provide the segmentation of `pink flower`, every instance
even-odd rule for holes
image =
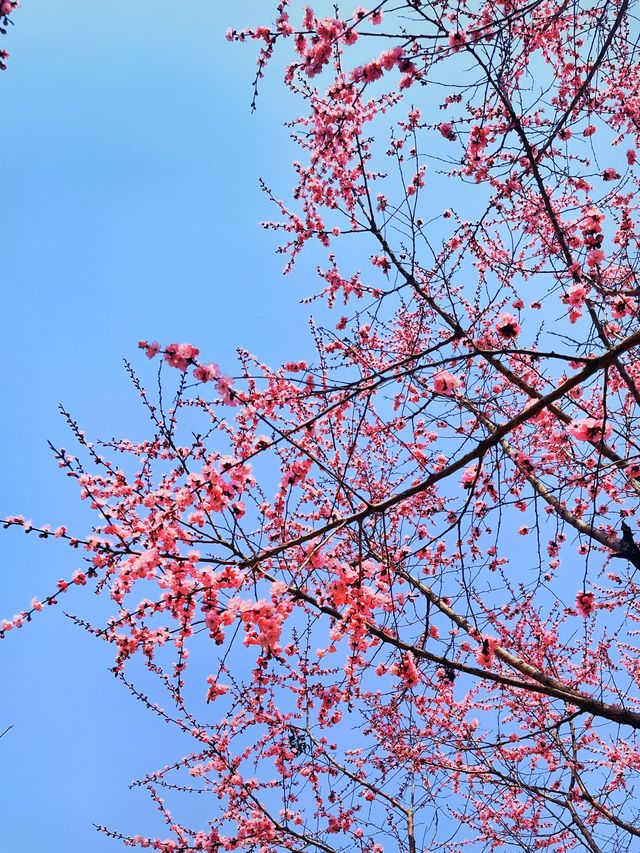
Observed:
[[[631,463],[625,467],[625,473],[631,478],[636,479],[640,479],[640,460],[635,462]]]
[[[143,340],[138,342],[138,347],[145,350],[145,353],[148,358],[151,359],[160,352],[161,348],[159,343],[156,341],[149,343]]]
[[[433,376],[433,385],[436,392],[443,394],[449,394],[456,390],[461,385],[461,381],[454,375],[447,371],[440,371]]]
[[[391,672],[395,675],[399,676],[404,683],[409,687],[415,687],[420,681],[420,673],[416,665],[414,655],[409,651],[404,655],[401,663],[395,664],[391,667]]]
[[[371,257],[371,261],[372,265],[376,266],[382,269],[385,274],[389,274],[388,273],[391,268],[390,260],[385,256],[377,256],[375,255]]]
[[[449,45],[455,49],[459,49],[465,43],[467,39],[466,33],[461,30],[457,30],[449,33],[448,37]]]
[[[627,314],[631,316],[637,311],[637,304],[631,297],[622,295],[615,298],[612,304],[612,315],[619,320]]]
[[[595,266],[599,265],[605,260],[605,256],[604,252],[600,249],[592,249],[587,255],[587,265],[592,268]]]
[[[583,132],[583,136],[588,137],[593,136],[596,132],[596,128],[595,126],[591,124],[587,126]]]
[[[236,501],[230,506],[235,516],[238,518],[242,517],[246,512],[246,505],[241,501]]]
[[[501,313],[498,318],[496,329],[500,336],[506,339],[516,338],[519,334],[521,329],[520,324],[514,316],[506,313]]]
[[[585,299],[588,295],[588,289],[583,283],[578,283],[568,288],[567,293],[563,300],[565,303],[575,307],[579,307],[583,304]]]
[[[611,433],[611,427],[609,424],[603,425],[603,421],[600,419],[590,417],[573,421],[568,430],[575,438],[593,443],[598,443],[608,438]]]
[[[206,682],[210,685],[207,694],[207,702],[214,701],[217,697],[226,694],[230,688],[229,685],[221,684],[217,682],[217,676],[213,675],[209,675]]]
[[[637,156],[637,152],[633,149],[629,149],[626,153],[626,158],[629,165],[633,165],[636,161]]]
[[[214,381],[220,377],[220,372],[219,367],[215,364],[211,363],[206,365],[198,365],[194,371],[194,377],[202,382]]]
[[[476,481],[478,477],[478,468],[476,465],[472,465],[464,469],[460,482],[464,489],[471,489]]]
[[[238,398],[236,393],[233,388],[233,381],[230,377],[222,376],[217,381],[217,388],[221,396],[223,402],[227,405],[234,406],[238,404]]]
[[[583,232],[588,233],[598,233],[602,231],[601,224],[605,217],[603,213],[595,207],[590,207],[585,211],[585,215],[581,225]]]
[[[178,344],[173,343],[168,345],[165,350],[165,359],[171,366],[185,372],[189,364],[199,354],[199,350],[194,346],[188,343]]]
[[[495,650],[498,645],[497,639],[493,637],[487,637],[482,640],[482,642],[476,654],[476,660],[482,665],[486,667],[491,667],[493,664],[495,656]]]
[[[578,593],[576,597],[576,608],[582,617],[588,617],[593,612],[595,600],[595,595],[591,592],[583,592]]]
[[[381,53],[378,59],[379,64],[388,71],[392,70],[395,65],[399,62],[403,54],[402,47],[397,46]]]
[[[439,125],[438,129],[442,136],[446,139],[450,141],[455,141],[456,136],[452,122],[444,122]]]
[[[360,78],[370,82],[380,79],[383,75],[383,69],[379,62],[373,61],[361,68],[361,74]]]

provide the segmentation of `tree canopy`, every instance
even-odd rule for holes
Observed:
[[[4,523],[83,549],[86,565],[0,627],[2,636],[23,625],[74,585],[94,587],[114,604],[108,624],[77,623],[114,647],[114,670],[138,701],[194,740],[189,755],[160,757],[162,766],[140,781],[167,822],[167,836],[124,835],[112,827],[100,829],[129,846],[168,851],[453,851],[472,849],[623,851],[638,846],[638,773],[640,769],[639,550],[633,536],[640,494],[637,158],[640,115],[637,11],[627,0],[500,0],[493,2],[383,0],[368,9],[280,3],[271,23],[227,33],[229,40],[259,45],[253,104],[260,108],[260,83],[278,52],[288,58],[282,84],[298,98],[301,113],[289,126],[300,151],[291,198],[281,198],[264,179],[287,272],[304,251],[321,258],[308,301],[322,303],[321,320],[310,324],[317,358],[272,368],[246,350],[239,350],[237,375],[225,376],[215,362],[215,342],[139,342],[140,349],[158,368],[156,383],[142,358],[128,369],[150,421],[146,440],[90,441],[67,415],[78,450],[52,449],[96,515],[91,532],[38,526],[12,515]],[[204,826],[182,823],[178,805],[185,792],[206,798]],[[143,663],[154,681],[135,678]]]

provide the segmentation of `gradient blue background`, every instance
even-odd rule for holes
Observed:
[[[300,298],[315,290],[308,263],[287,279],[280,278],[283,259],[274,254],[275,238],[257,227],[259,219],[275,217],[257,183],[261,175],[285,198],[291,185],[294,150],[282,122],[297,112],[281,86],[277,67],[262,83],[258,113],[249,111],[257,45],[230,45],[223,39],[226,27],[268,22],[275,4],[261,0],[190,0],[178,4],[155,0],[106,5],[79,0],[26,0],[2,45],[11,51],[10,68],[0,79],[2,218],[1,258],[2,320],[1,514],[22,513],[36,522],[87,529],[88,511],[78,500],[76,487],[56,470],[45,440],[68,447],[69,435],[55,408],[60,401],[71,410],[90,436],[144,437],[147,423],[121,366],[122,356],[145,362],[136,345],[139,338],[194,341],[206,356],[232,371],[235,346],[242,345],[273,363],[306,356],[311,348]],[[54,607],[0,644],[0,729],[14,727],[0,742],[0,849],[5,853],[84,853],[121,848],[94,831],[92,823],[106,823],[127,832],[163,830],[145,794],[127,789],[128,782],[184,751],[168,727],[144,711],[108,673],[113,651],[75,627]],[[80,560],[66,547],[9,530],[0,537],[0,618],[11,615],[52,590],[57,577],[68,577]],[[72,591],[63,607],[85,614],[100,606]]]

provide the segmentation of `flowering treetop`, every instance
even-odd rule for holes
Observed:
[[[161,365],[162,396],[155,397],[129,369],[151,423],[147,439],[91,443],[67,415],[81,453],[55,449],[56,458],[96,513],[90,535],[36,526],[14,515],[5,522],[82,548],[87,564],[40,601],[0,625],[5,635],[70,588],[92,582],[114,602],[108,625],[81,625],[114,645],[115,670],[137,698],[193,739],[193,751],[142,780],[167,822],[166,837],[111,835],[131,846],[167,851],[201,850],[452,851],[468,849],[631,851],[640,835],[635,804],[640,766],[640,673],[637,644],[640,553],[632,535],[640,491],[637,158],[640,110],[636,23],[630,3],[551,0],[472,2],[381,1],[371,8],[314,10],[282,1],[272,24],[227,33],[230,40],[261,42],[255,91],[277,48],[289,53],[284,82],[302,101],[302,115],[291,125],[301,153],[291,203],[264,186],[278,217],[265,225],[280,234],[288,271],[310,241],[326,249],[318,294],[339,316],[314,330],[318,358],[273,369],[241,349],[237,376],[228,377],[193,344],[140,341],[141,351]],[[204,827],[188,827],[170,813],[161,789],[210,793]],[[127,675],[138,657],[171,700],[168,711]],[[201,632],[208,638],[206,683],[190,683],[187,664]]]

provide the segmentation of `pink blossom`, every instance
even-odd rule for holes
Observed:
[[[640,461],[636,461],[627,465],[624,469],[626,474],[630,477],[634,479],[640,479]]]
[[[397,46],[381,53],[378,59],[378,63],[388,71],[389,71],[399,63],[403,55],[403,49],[399,46]]]
[[[372,265],[379,267],[387,275],[391,268],[390,260],[385,256],[381,256],[375,255],[371,257],[371,261]]]
[[[612,307],[612,314],[615,318],[620,319],[626,315],[633,316],[637,311],[637,304],[632,297],[620,295],[613,300]]]
[[[568,304],[575,307],[579,307],[583,304],[585,299],[588,295],[588,288],[582,283],[578,283],[568,288],[567,293],[563,300]]]
[[[368,82],[372,82],[379,79],[383,76],[383,69],[380,63],[376,61],[372,61],[360,69],[360,78]]]
[[[420,672],[416,665],[414,655],[409,651],[404,654],[401,662],[391,666],[391,673],[397,676],[409,687],[414,687],[420,682],[421,678]]]
[[[142,348],[145,352],[146,356],[151,359],[160,352],[161,348],[159,343],[156,341],[149,343],[141,339],[138,344],[139,348]]]
[[[582,617],[588,617],[593,612],[595,601],[594,593],[582,591],[576,595],[576,608]]]
[[[511,339],[515,338],[519,335],[521,328],[519,322],[513,315],[505,313],[501,313],[498,318],[496,326],[496,330],[500,336],[506,339]]]
[[[443,4],[426,31],[419,21],[424,3],[375,3],[320,19],[314,9],[301,3],[294,30],[286,12],[291,0],[277,0],[274,24],[229,33],[234,41],[257,40],[257,85],[276,51],[288,53],[284,84],[304,102],[294,125],[296,187],[291,205],[273,195],[282,252],[291,260],[313,239],[329,250],[328,271],[319,260],[320,301],[352,300],[343,318],[320,311],[321,326],[312,326],[316,354],[307,364],[292,350],[273,368],[240,349],[237,379],[222,375],[192,344],[139,341],[148,358],[162,357],[162,387],[133,379],[152,420],[146,436],[92,445],[71,420],[79,459],[57,452],[57,462],[94,513],[93,529],[74,530],[59,543],[82,550],[82,567],[56,588],[54,576],[31,607],[0,624],[0,636],[85,583],[111,598],[110,613],[94,631],[112,646],[118,674],[136,654],[165,682],[168,710],[156,704],[156,690],[142,701],[197,743],[144,781],[159,810],[168,839],[113,834],[126,845],[160,853],[303,847],[308,833],[319,840],[337,833],[336,846],[368,853],[394,849],[394,825],[383,826],[388,800],[377,811],[359,808],[383,799],[387,781],[401,793],[423,757],[447,770],[426,806],[432,813],[460,801],[458,847],[540,838],[560,850],[619,827],[576,788],[571,807],[572,825],[530,793],[540,773],[566,794],[577,767],[597,767],[621,822],[634,819],[626,774],[640,766],[640,751],[616,727],[597,724],[613,706],[617,722],[634,724],[630,705],[599,690],[614,664],[623,687],[639,680],[630,619],[637,598],[632,559],[613,560],[623,578],[607,570],[601,592],[567,593],[565,577],[554,578],[564,548],[582,585],[590,525],[600,530],[607,556],[631,557],[629,530],[619,522],[640,523],[634,491],[640,485],[640,453],[635,452],[632,396],[639,375],[635,267],[640,208],[629,184],[602,193],[602,180],[617,182],[626,147],[634,164],[640,101],[634,51],[626,46],[624,22],[603,55],[599,74],[590,32],[595,26],[604,45],[617,10],[598,18],[591,5],[550,8],[498,0],[495,4]],[[197,789],[218,804],[202,832],[183,825],[162,796],[198,776]],[[497,54],[495,67],[465,47],[491,50],[505,25],[518,54],[508,68]],[[568,707],[577,712],[571,761],[551,727]],[[566,702],[536,694],[526,666],[553,676]],[[408,85],[439,79],[422,112],[402,98]],[[557,339],[592,298],[604,332],[579,322],[570,338]],[[591,157],[580,128],[606,120],[611,132]],[[217,712],[196,716],[183,702],[187,694],[218,702]],[[435,180],[422,204],[423,166],[432,157],[447,182]],[[518,123],[492,85],[500,63]],[[519,775],[492,776],[487,788],[482,769],[507,762]],[[48,526],[17,522],[31,537],[54,538]],[[531,85],[530,72],[541,67],[549,81],[547,92]],[[343,240],[361,240],[364,257],[335,248]],[[449,825],[436,837],[436,821],[429,849],[446,849]],[[597,633],[583,628],[606,606],[607,617]],[[187,680],[188,653],[205,655]],[[359,720],[366,723],[365,737],[349,742]],[[507,673],[511,653],[527,665]],[[329,728],[346,719],[331,744]]]
[[[587,265],[592,268],[598,265],[602,264],[606,257],[604,253],[601,249],[592,249],[587,255]]]
[[[493,665],[495,656],[495,651],[499,644],[497,639],[493,637],[484,637],[476,653],[476,660],[482,665],[488,668]]]
[[[457,50],[463,45],[464,45],[467,39],[466,33],[461,30],[457,30],[449,33],[448,37],[448,41],[450,46]]]
[[[434,374],[433,381],[434,389],[439,393],[445,394],[454,392],[461,384],[461,380],[457,377],[448,371],[444,370]]]
[[[602,231],[602,223],[605,217],[603,213],[597,208],[592,206],[587,209],[581,224],[583,232],[588,233],[598,233]]]
[[[166,346],[164,356],[166,361],[172,366],[182,371],[186,371],[191,361],[197,357],[199,350],[194,346],[188,343],[178,344],[173,343]]]
[[[225,376],[221,376],[217,381],[216,387],[221,395],[222,401],[229,406],[234,406],[238,404],[238,397],[233,388],[233,380],[229,377]]]
[[[477,465],[471,465],[464,469],[460,482],[464,489],[471,489],[476,481],[478,476],[478,469]]]
[[[449,141],[453,141],[457,138],[454,129],[453,123],[449,121],[450,122],[444,122],[439,125],[438,129],[442,136]]]
[[[236,501],[231,505],[231,509],[237,519],[241,517],[246,513],[246,505],[241,501]]]
[[[213,701],[218,697],[227,693],[230,688],[229,685],[221,684],[217,681],[217,677],[213,675],[209,675],[207,679],[209,686],[207,693],[207,702]]]
[[[610,167],[604,169],[602,173],[602,179],[605,181],[611,181],[621,178],[620,174],[614,169]]]
[[[600,441],[607,440],[611,433],[611,426],[607,424],[603,426],[603,421],[597,418],[589,417],[581,420],[574,420],[570,426],[569,431],[575,438],[593,443],[599,443]]]
[[[220,372],[219,367],[215,364],[211,363],[206,365],[198,365],[194,371],[194,377],[203,382],[214,381],[220,377]]]

